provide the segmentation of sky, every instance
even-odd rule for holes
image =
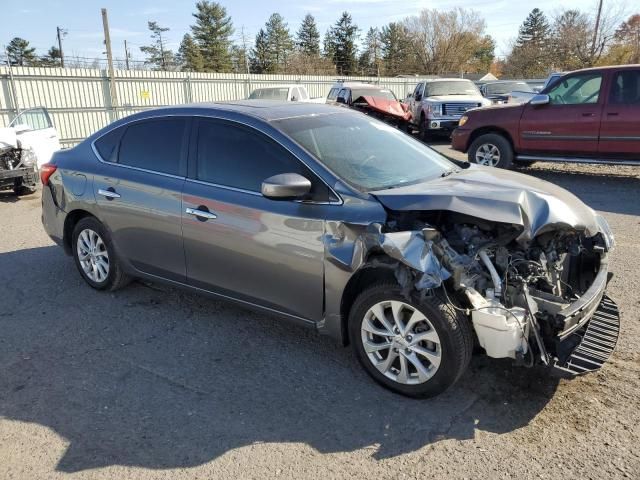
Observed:
[[[105,6],[108,12],[114,58],[124,58],[124,42],[126,38],[133,59],[144,59],[138,47],[149,43],[148,20],[153,20],[170,29],[167,33],[170,48],[176,50],[182,37],[193,23],[192,14],[195,10],[195,0],[105,0],[98,2],[90,0],[19,0],[4,2],[0,34],[0,47],[4,47],[16,35],[26,39],[43,55],[56,41],[56,25],[68,31],[63,40],[64,54],[94,58],[104,53],[102,23],[100,9]],[[508,53],[510,41],[516,37],[519,26],[533,7],[538,7],[550,16],[562,9],[577,8],[587,11],[595,10],[597,0],[539,0],[535,2],[500,0],[300,0],[293,1],[260,0],[220,0],[232,18],[235,29],[234,40],[240,44],[243,30],[248,43],[252,44],[255,35],[272,13],[277,12],[284,16],[293,35],[307,12],[314,15],[322,35],[327,28],[332,25],[345,10],[351,13],[354,21],[362,30],[362,38],[370,26],[379,27],[415,14],[425,8],[447,9],[458,7],[477,10],[486,20],[487,31],[497,42],[496,54],[501,57]],[[607,0],[618,5],[627,0]]]

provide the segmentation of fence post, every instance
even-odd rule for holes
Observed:
[[[12,66],[10,61],[7,61],[8,69],[8,78],[10,97],[11,102],[6,102],[12,104],[12,110],[14,110],[14,117],[9,120],[11,121],[16,116],[20,113],[20,109],[18,100],[17,91],[13,74]],[[8,60],[8,54],[7,57]]]
[[[109,123],[113,122],[117,119],[115,110],[112,101],[111,88],[111,80],[106,70],[102,69],[101,71],[102,75],[102,80],[104,101],[104,105],[109,117]]]
[[[185,99],[185,103],[192,103],[193,101],[193,97],[191,79],[190,73],[188,71],[185,81],[184,95]]]

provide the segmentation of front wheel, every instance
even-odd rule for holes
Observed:
[[[496,167],[507,169],[512,168],[514,154],[513,149],[509,141],[502,135],[493,133],[489,133],[480,136],[474,140],[469,149],[468,154],[468,162],[475,163],[480,165]]]
[[[417,294],[406,299],[397,283],[381,283],[369,287],[358,296],[351,310],[349,318],[349,332],[352,345],[359,360],[367,372],[380,384],[398,393],[413,397],[432,397],[443,392],[457,381],[467,367],[471,357],[473,345],[472,334],[468,320],[462,316],[447,302],[434,295],[421,298]]]

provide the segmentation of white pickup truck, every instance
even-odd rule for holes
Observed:
[[[305,86],[297,84],[291,84],[289,85],[277,85],[258,88],[253,91],[249,97],[250,100],[256,99],[282,101],[285,102],[295,101],[307,103],[325,103],[325,97],[319,97],[311,98]]]

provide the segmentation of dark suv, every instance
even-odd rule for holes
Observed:
[[[640,65],[628,65],[588,69],[572,72],[554,81],[526,104],[488,107],[467,112],[452,135],[452,145],[454,149],[468,153],[469,161],[484,165],[510,168],[515,161],[529,164],[536,161],[551,161],[589,163],[606,163],[640,165]]]

